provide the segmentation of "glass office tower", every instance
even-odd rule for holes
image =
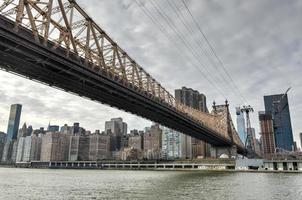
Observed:
[[[19,127],[20,119],[21,115],[22,105],[18,104],[15,104],[11,105],[11,106],[9,118],[7,133],[7,141],[11,141],[17,139],[17,136]]]
[[[245,144],[247,135],[246,133],[245,120],[243,112],[242,113],[239,107],[236,108],[237,122],[237,131],[241,140],[243,143],[244,144]]]
[[[287,94],[280,94],[276,95],[264,96],[265,110],[266,113],[272,115],[275,140],[275,145],[277,149],[277,151],[284,150],[292,151],[294,143],[292,130],[290,113]]]

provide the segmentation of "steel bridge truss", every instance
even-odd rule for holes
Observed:
[[[106,77],[111,80],[117,82],[126,88],[130,88],[156,102],[164,105],[186,116],[190,119],[197,122],[202,126],[224,138],[243,150],[244,147],[233,125],[227,105],[215,107],[212,113],[205,113],[186,106],[175,100],[174,96],[170,93],[109,37],[104,30],[99,27],[74,0],[0,0],[0,15],[14,24],[12,30],[17,33],[22,29],[30,31],[35,42],[40,44],[53,51],[64,49],[63,53],[66,59],[75,60],[80,63],[85,68],[92,70],[96,73]],[[38,60],[37,62],[44,62]]]

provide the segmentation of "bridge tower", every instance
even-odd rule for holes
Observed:
[[[252,132],[251,130],[250,113],[254,112],[254,110],[249,104],[248,106],[244,106],[240,109],[242,113],[245,113],[246,115],[246,122],[247,136],[245,142],[245,147],[247,150],[247,157],[250,158],[255,157],[256,155],[254,151],[253,138]]]
[[[226,137],[227,136],[231,141],[232,145],[228,146],[215,146],[217,147],[212,146],[211,151],[211,157],[220,158],[223,154],[228,156],[230,158],[236,158],[237,156],[237,148],[235,144],[236,138],[235,132],[234,131],[234,127],[229,110],[229,104],[227,99],[224,104],[222,105],[216,105],[216,103],[214,100],[213,104],[213,114],[214,114],[221,117],[220,121],[224,124]]]

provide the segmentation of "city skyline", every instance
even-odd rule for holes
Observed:
[[[301,199],[302,191],[302,78],[302,0],[255,0],[251,1],[231,0],[227,1],[209,0],[115,0],[0,0],[0,180],[0,199],[211,199],[269,199],[284,200]]]
[[[264,95],[284,93],[288,86],[292,86],[294,90],[289,93],[289,97],[295,141],[299,141],[298,135],[302,129],[300,121],[302,108],[299,104],[302,93],[299,89],[301,82],[299,75],[301,71],[301,43],[298,39],[302,32],[299,24],[301,3],[285,3],[275,4],[270,1],[263,3],[259,1],[247,2],[236,5],[235,0],[231,6],[220,4],[219,18],[212,8],[213,4],[209,3],[198,4],[197,1],[191,1],[190,6],[196,16],[201,19],[201,26],[205,31],[232,76],[250,105],[254,107],[256,112],[252,116],[252,124],[259,133],[259,125],[257,111],[265,109],[262,100]],[[191,87],[207,95],[209,109],[213,100],[219,103],[225,100],[223,96],[215,94],[215,89],[210,86],[208,82],[200,79],[201,75],[194,67],[189,66],[184,71],[182,66],[186,66],[184,58],[177,57],[177,53],[169,48],[174,45],[169,43],[159,31],[149,30],[155,26],[151,23],[145,24],[148,20],[137,6],[129,1],[125,1],[121,4],[114,2],[96,1],[88,3],[80,1],[78,3],[90,14],[95,17],[97,23],[101,26],[132,55],[155,77],[170,91],[183,86]],[[36,121],[40,119],[46,125],[49,121],[55,125],[56,120],[71,123],[79,120],[88,127],[103,127],[102,122],[108,118],[121,116],[128,121],[129,127],[143,127],[151,122],[135,116],[65,93],[1,71],[0,87],[1,95],[0,113],[1,113],[0,129],[6,133],[8,110],[5,105],[20,103],[27,107],[23,112],[24,116],[21,121]],[[232,117],[235,122],[235,107],[240,103],[230,89],[224,88],[229,93],[227,97],[231,104]],[[238,18],[238,14],[242,13],[247,7],[251,8],[250,12],[259,12],[259,16],[253,14]],[[117,17],[104,17],[112,5],[116,8],[114,15],[109,15]],[[117,30],[114,24],[124,19],[124,24]],[[270,16],[263,14],[268,7],[270,8]],[[246,38],[254,39],[252,44],[245,42]],[[251,20],[249,27],[244,26],[244,22]],[[154,48],[161,42],[163,49]],[[266,31],[267,24],[271,25],[272,29]],[[249,72],[251,78],[247,78],[245,69]],[[146,48],[150,49],[147,54],[142,53]],[[258,30],[253,37],[249,33]],[[145,41],[153,41],[153,43],[145,44]],[[261,38],[262,34],[270,38]],[[230,14],[231,9],[237,12]],[[234,54],[239,55],[233,60]],[[256,20],[260,17],[266,20]],[[96,12],[99,8],[103,12]],[[215,21],[215,26],[210,22]],[[276,40],[281,42],[274,44]],[[227,23],[230,27],[223,25]],[[221,31],[227,34],[220,34]],[[295,30],[290,32],[285,30]],[[227,51],[232,48],[232,52]],[[212,71],[216,69],[208,68]],[[222,82],[220,87],[224,87]],[[157,57],[161,59],[153,59]]]

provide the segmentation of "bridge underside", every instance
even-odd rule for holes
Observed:
[[[18,32],[13,31],[13,22],[0,16],[0,67],[5,70],[28,78],[34,80],[42,82],[54,87],[60,88],[68,92],[74,93],[92,100],[103,103],[134,114],[158,123],[201,140],[205,141],[215,146],[232,146],[232,142],[203,126],[198,122],[170,106],[163,103],[147,97],[142,91],[130,85],[126,86],[113,77],[109,78],[95,71],[90,67],[85,65],[83,60],[71,55],[67,58],[63,55],[66,55],[65,50],[61,48],[54,50],[50,49],[51,44],[44,46],[34,40],[32,33],[25,29],[20,28]],[[238,153],[244,153],[244,149],[237,147]]]

